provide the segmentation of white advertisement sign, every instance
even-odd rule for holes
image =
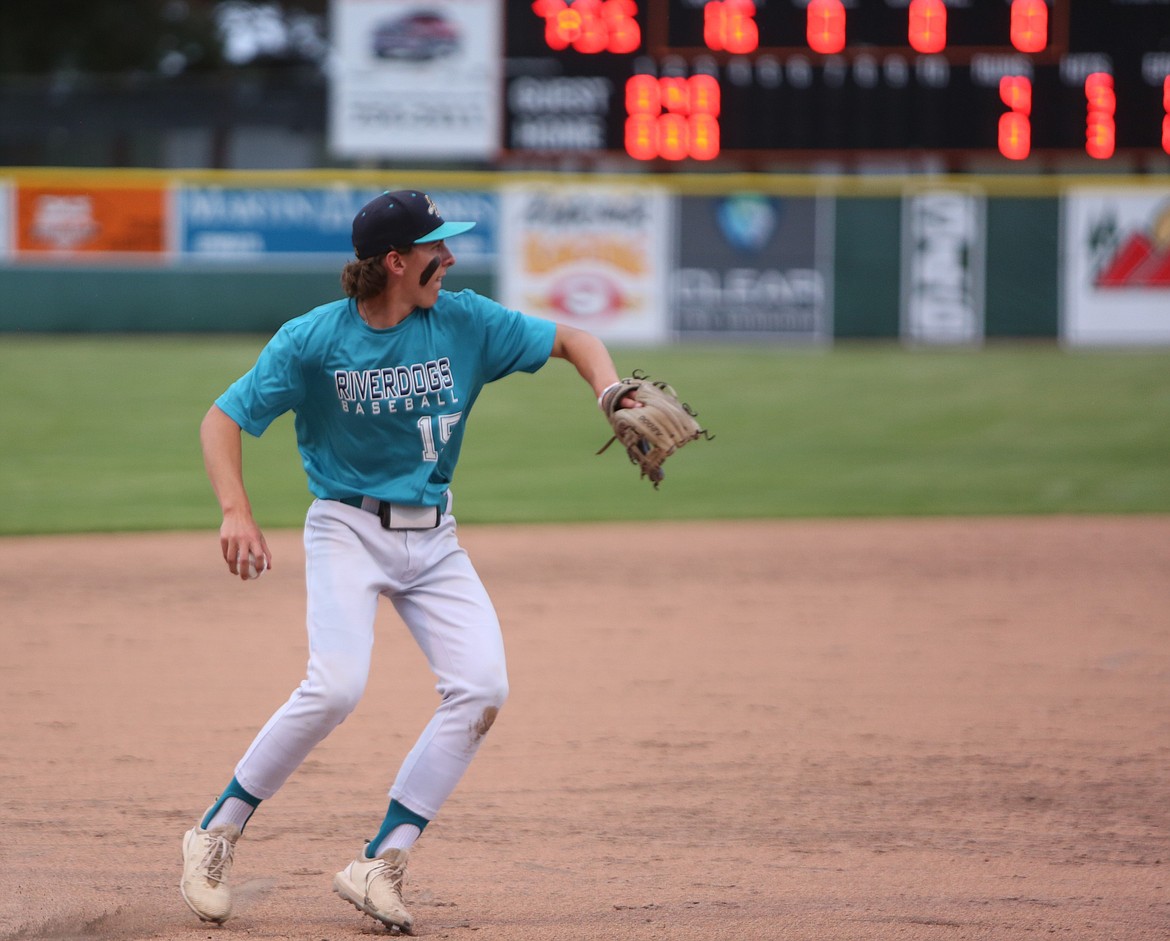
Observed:
[[[668,246],[673,244],[671,202],[666,192],[649,187],[551,186],[543,187],[512,187],[502,192],[500,231],[500,300],[505,305],[529,314],[584,328],[608,341],[659,342],[667,338]]]
[[[502,37],[502,0],[432,0],[423,6],[412,0],[331,0],[332,45],[329,89],[329,147],[334,154],[345,158],[388,159],[424,157],[443,159],[491,159],[499,152],[501,137]]]
[[[930,191],[910,194],[904,199],[902,218],[901,337],[911,342],[931,344],[969,344],[981,342],[984,334],[985,230],[984,197],[980,194],[962,191]]]
[[[1062,339],[1074,345],[1170,344],[1170,187],[1139,188],[1074,189],[1064,198]]]
[[[15,229],[15,222],[13,218],[13,204],[10,184],[5,181],[0,181],[0,259],[6,258],[10,254],[13,241],[12,234]]]

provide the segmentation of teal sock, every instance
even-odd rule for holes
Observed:
[[[230,783],[217,801],[206,813],[200,824],[200,828],[206,830],[221,811],[231,819],[222,822],[236,823],[243,830],[255,809],[260,805],[261,799],[252,795],[241,786],[234,776]]]
[[[421,832],[429,822],[427,819],[413,812],[395,800],[391,800],[381,828],[377,834],[367,845],[365,853],[366,857],[371,859],[375,857],[375,851],[385,838],[389,836],[396,827],[405,824],[413,825]]]

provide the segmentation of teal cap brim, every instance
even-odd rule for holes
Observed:
[[[439,241],[467,232],[475,226],[476,222],[445,222],[434,230],[414,240],[415,244],[424,244]]]

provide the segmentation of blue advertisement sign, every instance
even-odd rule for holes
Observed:
[[[831,227],[822,221],[816,197],[778,198],[756,193],[737,193],[722,197],[681,199],[679,261],[673,276],[671,296],[673,324],[681,336],[733,336],[801,340],[822,340],[832,337],[832,261],[821,244]]]
[[[186,186],[178,192],[178,244],[183,254],[202,258],[253,260],[258,256],[285,255],[312,255],[342,263],[352,257],[351,224],[360,207],[386,189],[341,186],[309,188]],[[476,191],[432,190],[430,194],[446,221],[475,221],[476,227],[450,244],[459,261],[486,264],[495,259],[498,203],[496,194]]]

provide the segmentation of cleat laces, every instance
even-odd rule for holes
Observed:
[[[400,865],[394,866],[385,860],[381,858],[377,864],[370,872],[367,883],[367,894],[371,885],[380,880],[385,883],[399,900],[402,896],[402,888],[405,872],[404,867]]]
[[[200,865],[200,871],[210,883],[223,884],[225,880],[225,870],[230,869],[234,851],[234,844],[224,836],[220,835],[211,838],[206,852]]]

